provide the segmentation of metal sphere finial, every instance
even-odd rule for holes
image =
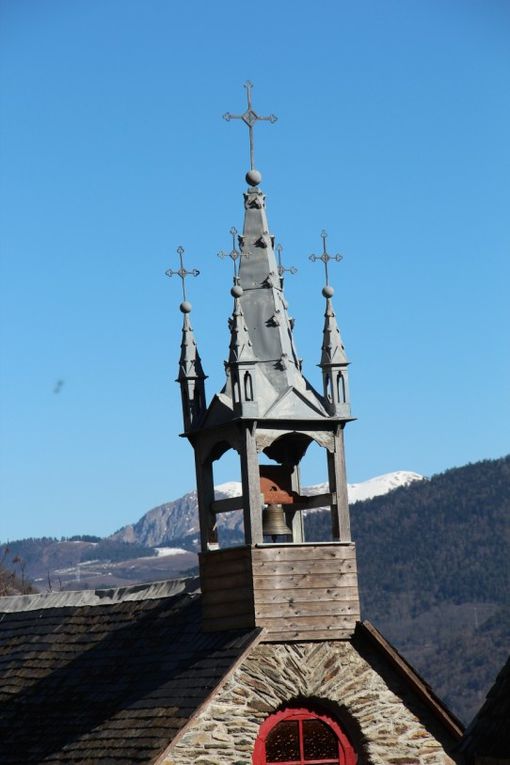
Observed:
[[[262,176],[260,172],[253,168],[247,172],[245,177],[246,181],[249,185],[253,187],[259,185],[262,180]]]

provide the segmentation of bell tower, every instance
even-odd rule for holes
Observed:
[[[347,362],[332,303],[333,291],[328,278],[328,262],[341,257],[328,255],[323,231],[323,255],[310,257],[325,263],[326,283],[323,292],[326,302],[321,362],[323,393],[317,392],[304,376],[294,343],[293,324],[283,290],[283,266],[275,257],[275,241],[267,222],[265,196],[260,187],[262,176],[254,166],[253,128],[258,120],[276,121],[276,117],[259,117],[252,107],[250,82],[246,84],[249,105],[244,115],[225,115],[226,119],[240,118],[249,127],[251,168],[246,175],[248,187],[244,193],[244,224],[241,236],[232,228],[233,248],[229,255],[234,264],[233,305],[225,385],[206,407],[201,366],[195,363],[193,385],[200,384],[202,402],[194,412],[184,411],[185,434],[194,449],[201,538],[200,567],[204,629],[210,631],[249,626],[263,626],[266,641],[343,639],[350,637],[360,616],[355,551],[350,532],[343,435],[344,426],[351,420],[347,384]],[[301,494],[300,465],[313,441],[324,450],[329,485],[322,495],[309,497]],[[242,490],[240,497],[216,500],[214,492],[214,463],[231,448],[239,455]],[[216,525],[219,514],[242,509],[245,541],[238,547],[220,549]],[[325,506],[330,512],[330,541],[324,542],[307,541],[303,531],[303,512]],[[262,454],[274,464],[260,464]],[[189,374],[181,387],[189,388]]]

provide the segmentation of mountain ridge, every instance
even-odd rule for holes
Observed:
[[[186,539],[188,546],[196,547],[199,530],[197,497],[196,490],[191,490],[181,497],[153,508],[145,513],[136,523],[128,524],[109,536],[111,540],[154,546],[181,544]],[[415,481],[427,480],[423,475],[409,471],[396,471],[373,477],[363,482],[348,484],[349,503],[351,504],[385,494],[402,486],[406,486]],[[229,513],[219,519],[220,533],[222,529],[231,537],[232,533],[240,535],[242,531],[242,515],[239,511]],[[230,498],[242,495],[241,482],[231,481],[215,486],[216,499]],[[320,483],[303,488],[303,495],[313,495],[323,493],[329,489],[327,483]]]

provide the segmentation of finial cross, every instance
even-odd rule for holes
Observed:
[[[236,241],[238,233],[237,229],[233,225],[229,231],[232,236],[232,248],[231,252],[227,253],[223,251],[218,252],[217,254],[219,258],[223,259],[227,257],[231,258],[234,268],[234,280],[237,280],[237,261],[240,257],[241,254],[239,250],[236,249]]]
[[[287,272],[293,275],[297,273],[297,268],[292,266],[288,268],[284,267],[282,263],[281,254],[283,250],[283,246],[280,242],[276,248],[278,260],[278,271],[280,278],[283,278],[283,273]]]
[[[268,121],[271,123],[277,122],[277,117],[273,114],[266,116],[261,116],[256,113],[252,106],[252,97],[251,92],[254,85],[248,80],[244,85],[247,92],[247,99],[248,105],[247,109],[243,114],[235,115],[228,112],[223,115],[224,119],[228,121],[235,119],[240,119],[247,125],[249,130],[250,152],[250,169],[254,170],[254,146],[253,127],[257,121]]]
[[[309,257],[310,260],[314,262],[318,260],[323,261],[325,269],[325,273],[326,285],[329,285],[328,262],[332,260],[339,262],[344,258],[341,254],[329,255],[326,249],[326,241],[328,234],[324,229],[321,233],[321,237],[323,241],[323,253],[320,255],[311,254]]]
[[[182,284],[183,301],[187,301],[185,285],[185,280],[187,276],[198,276],[200,272],[198,269],[193,269],[190,271],[188,271],[184,268],[183,255],[185,251],[183,247],[179,246],[176,250],[179,256],[180,264],[180,268],[176,270],[169,269],[164,272],[169,277],[176,275],[181,278]]]

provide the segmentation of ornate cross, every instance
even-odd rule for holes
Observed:
[[[283,250],[283,246],[280,242],[276,248],[278,260],[278,271],[280,278],[283,278],[283,273],[287,272],[293,275],[297,273],[297,268],[293,267],[285,268],[282,264],[281,254]]]
[[[169,269],[164,272],[168,277],[172,277],[173,275],[177,275],[181,278],[182,282],[182,286],[183,300],[185,303],[187,301],[185,285],[185,280],[187,276],[198,276],[200,272],[198,269],[192,269],[191,271],[187,271],[184,267],[183,259],[183,255],[185,251],[183,247],[179,246],[176,250],[179,256],[180,264],[180,268],[176,270]]]
[[[223,115],[224,119],[228,121],[232,119],[240,119],[247,125],[249,130],[250,152],[250,169],[254,170],[254,148],[253,127],[257,121],[268,121],[272,123],[277,122],[277,117],[273,114],[266,116],[259,116],[253,109],[252,104],[251,91],[254,85],[249,81],[247,81],[244,86],[246,88],[248,105],[247,109],[242,115],[234,115],[228,112]]]
[[[328,235],[326,231],[324,230],[320,233],[323,241],[323,253],[320,255],[311,254],[309,257],[310,260],[314,262],[318,260],[322,261],[324,264],[325,270],[326,286],[330,286],[329,285],[328,262],[332,260],[338,262],[342,260],[343,256],[339,254],[331,255],[328,254],[326,248],[326,240]]]
[[[237,281],[237,261],[240,257],[241,253],[236,248],[236,240],[238,233],[237,229],[233,226],[229,231],[232,236],[232,249],[230,253],[227,253],[223,251],[218,252],[218,256],[222,259],[226,257],[230,257],[233,263],[234,269],[234,280]]]

